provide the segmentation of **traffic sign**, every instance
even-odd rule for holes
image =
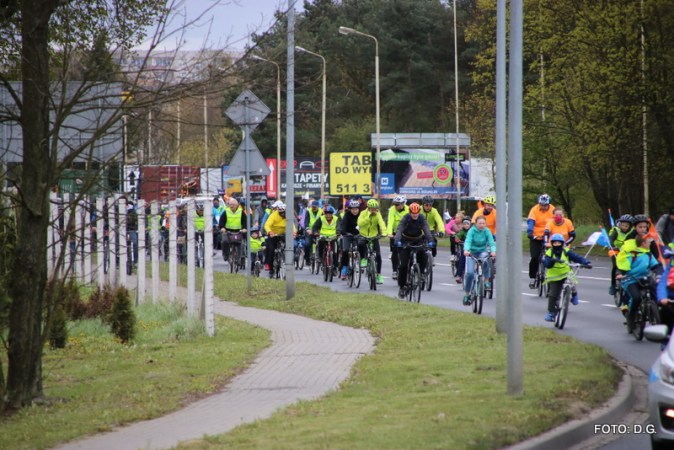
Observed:
[[[225,113],[233,122],[242,127],[249,126],[248,132],[252,132],[267,116],[271,110],[258,97],[248,90],[242,93],[230,106]],[[248,116],[246,119],[246,114],[245,107],[248,106]]]
[[[249,141],[252,147],[247,150],[250,154],[249,167],[250,175],[266,176],[270,174],[270,170],[263,156],[253,140],[249,137]],[[229,176],[246,176],[246,158],[245,139],[239,147],[236,153],[229,164],[226,174]]]

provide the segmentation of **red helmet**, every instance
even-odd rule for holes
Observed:
[[[413,203],[409,206],[410,213],[419,213],[420,211],[420,206],[417,202]]]

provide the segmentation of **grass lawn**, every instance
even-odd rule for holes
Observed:
[[[339,295],[325,288],[306,283],[296,283],[296,299],[285,301],[285,284],[263,278],[254,279],[253,291],[248,295],[245,276],[216,273],[216,292],[225,293],[224,298],[244,305],[278,310],[351,326],[369,328],[378,339],[375,354],[362,358],[355,366],[351,379],[344,383],[341,390],[316,401],[299,403],[275,414],[271,419],[240,427],[225,435],[209,437],[180,448],[201,449],[314,449],[318,448],[379,449],[495,449],[534,436],[599,405],[613,394],[622,374],[605,350],[541,328],[524,327],[525,394],[516,398],[506,395],[506,337],[496,333],[493,319],[475,315],[408,303],[362,290]]]
[[[105,431],[112,426],[161,416],[218,390],[250,363],[261,350],[270,344],[269,331],[246,323],[216,316],[216,337],[206,337],[203,325],[198,320],[185,317],[180,308],[163,304],[145,304],[137,309],[138,335],[132,346],[119,344],[98,319],[74,323],[66,349],[53,350],[46,348],[43,361],[45,400],[0,421],[0,450],[42,449],[85,435]],[[3,352],[3,367],[7,362]]]

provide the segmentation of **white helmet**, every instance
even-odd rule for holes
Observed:
[[[284,205],[283,202],[277,200],[276,203],[275,201],[271,207],[274,209],[278,209],[280,207],[278,206]]]
[[[286,205],[284,203],[278,202],[280,203],[277,208],[278,211],[281,212],[285,212],[286,210]]]
[[[405,204],[407,199],[406,200],[406,196],[402,195],[398,195],[393,199],[393,203],[396,203]]]

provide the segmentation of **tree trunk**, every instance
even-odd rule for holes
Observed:
[[[31,401],[34,396],[41,393],[41,368],[43,341],[42,332],[42,317],[47,274],[47,232],[49,220],[49,194],[57,155],[50,155],[49,146],[49,20],[59,0],[24,0],[21,5],[22,72],[23,86],[21,112],[23,143],[22,175],[18,184],[20,200],[16,210],[17,230],[17,242],[9,292],[12,302],[9,321],[7,390],[8,398],[7,408],[17,409]]]

